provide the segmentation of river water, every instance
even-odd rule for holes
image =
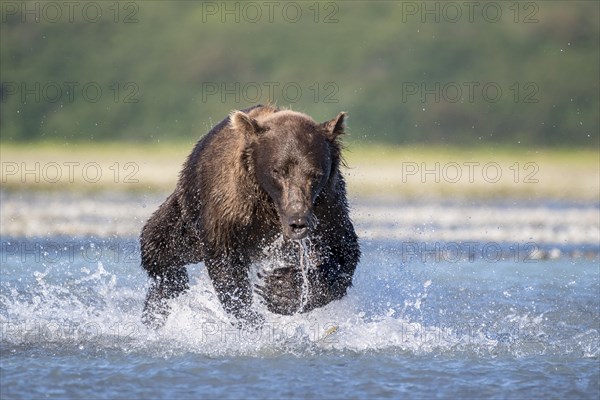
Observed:
[[[260,330],[236,330],[221,308],[202,264],[190,266],[191,291],[172,302],[173,312],[163,329],[149,330],[139,321],[148,280],[139,266],[138,229],[160,201],[161,196],[32,194],[2,192],[0,311],[1,398],[396,398],[400,397],[597,398],[600,393],[600,337],[599,204],[542,202],[518,205],[509,201],[465,204],[440,201],[419,204],[410,201],[380,202],[354,198],[354,217],[364,253],[347,297],[307,314],[280,316],[266,312],[267,322]]]

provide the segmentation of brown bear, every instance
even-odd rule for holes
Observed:
[[[319,123],[302,113],[259,105],[240,111],[234,111],[198,141],[183,167],[175,190],[148,220],[141,232],[141,264],[154,280],[147,295],[142,318],[147,326],[158,327],[163,325],[169,312],[168,300],[187,290],[189,285],[186,265],[203,261],[222,306],[242,324],[258,325],[264,318],[252,307],[253,291],[271,312],[288,315],[298,312],[307,312],[344,296],[351,285],[354,272],[360,257],[358,239],[349,215],[344,178],[339,170],[342,164],[340,136],[344,133],[345,113],[341,113],[330,121]],[[275,242],[281,243],[280,251],[288,255],[284,267],[260,274],[260,282],[253,285],[249,276],[250,266],[269,256],[264,250]],[[300,268],[299,262],[303,248],[310,247],[309,256],[315,265],[307,270]]]

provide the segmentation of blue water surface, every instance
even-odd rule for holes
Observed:
[[[526,257],[449,257],[402,253],[400,244],[384,240],[363,240],[363,257],[355,277],[355,283],[345,298],[307,314],[288,316],[267,315],[267,324],[256,332],[235,329],[218,303],[202,264],[191,267],[192,287],[189,293],[173,301],[173,312],[164,328],[153,332],[141,324],[140,315],[148,280],[139,266],[138,239],[45,237],[36,239],[2,238],[0,298],[0,393],[2,398],[342,398],[454,397],[465,398],[598,398],[599,390],[600,288],[597,252],[589,257],[537,260]]]

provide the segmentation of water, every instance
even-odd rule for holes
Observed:
[[[311,267],[316,267],[311,264],[309,251],[310,252],[309,244],[310,239],[303,239],[300,243],[300,247],[299,251],[300,255],[300,265],[302,280],[301,293],[300,302],[300,306],[299,311],[302,312],[305,308],[308,303],[309,288],[308,271]]]
[[[148,280],[139,266],[139,249],[134,235],[69,236],[58,232],[36,237],[3,234],[1,251],[0,314],[1,335],[0,398],[310,398],[485,397],[596,398],[600,392],[600,274],[598,264],[598,243],[585,239],[598,234],[595,219],[564,241],[555,242],[531,239],[548,257],[533,257],[532,249],[521,242],[490,242],[482,235],[475,245],[459,240],[459,226],[454,240],[421,242],[377,234],[380,225],[357,218],[364,254],[347,297],[310,313],[283,317],[267,313],[267,324],[257,331],[234,329],[219,305],[203,265],[190,267],[191,290],[173,302],[173,312],[162,330],[150,331],[139,321]],[[573,216],[572,209],[598,210],[597,205],[568,208]],[[581,236],[582,229],[592,230],[589,236]]]

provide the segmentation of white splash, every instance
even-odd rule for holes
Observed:
[[[305,308],[308,303],[309,297],[309,289],[308,270],[312,267],[311,262],[311,258],[309,253],[310,249],[310,239],[306,238],[300,241],[299,251],[300,257],[300,268],[303,282],[302,282],[300,302],[299,312],[303,312]]]

